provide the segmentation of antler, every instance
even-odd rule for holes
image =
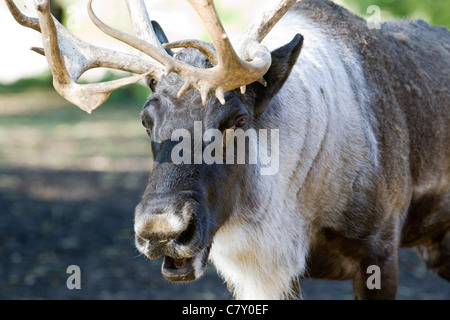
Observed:
[[[224,93],[241,87],[241,91],[245,93],[245,86],[256,81],[266,85],[263,76],[271,66],[271,56],[269,50],[260,43],[273,26],[296,1],[292,0],[282,0],[274,7],[264,12],[250,24],[239,39],[236,53],[220,21],[212,0],[187,0],[203,20],[212,40],[212,45],[196,40],[187,40],[162,46],[155,34],[143,0],[126,0],[136,36],[130,35],[105,25],[92,11],[92,0],[88,3],[88,12],[91,19],[97,27],[107,34],[145,53],[146,58],[118,52],[88,44],[67,31],[50,13],[49,0],[26,0],[37,10],[37,19],[24,16],[11,0],[4,0],[17,22],[41,32],[44,48],[32,48],[32,50],[45,55],[53,75],[55,89],[65,98],[89,113],[105,101],[113,90],[128,84],[134,83],[150,75],[156,79],[173,72],[179,74],[185,81],[178,94],[179,98],[192,89],[199,90],[204,106],[211,96],[216,96],[221,103],[225,104]],[[139,75],[103,83],[78,85],[76,82],[86,70],[97,67],[104,67],[132,72]],[[175,59],[166,52],[164,48],[195,47],[205,54],[215,66],[208,69],[197,68]]]
[[[148,59],[146,60],[134,55],[115,51],[92,45],[83,41],[68,31],[51,15],[49,0],[28,1],[28,7],[35,10],[37,14],[37,19],[28,17],[21,13],[12,0],[4,0],[16,21],[25,26],[41,32],[43,41],[43,48],[31,48],[32,50],[45,55],[53,75],[53,84],[58,93],[66,99],[89,113],[107,100],[111,92],[123,86],[140,81],[150,74],[160,76],[162,71],[161,66],[155,62]],[[134,76],[117,80],[101,83],[80,85],[75,83],[86,70],[102,67],[126,71],[138,74]]]
[[[93,0],[90,0],[89,13],[91,19],[97,27],[107,34],[134,47],[152,57],[165,66],[165,75],[174,72],[178,74],[184,79],[184,83],[178,94],[179,98],[192,89],[198,89],[201,95],[203,105],[206,105],[209,97],[216,96],[221,103],[225,104],[224,93],[249,84],[258,81],[265,85],[264,75],[268,70],[271,64],[271,56],[269,50],[259,43],[278,20],[267,22],[262,19],[278,19],[294,4],[296,0],[283,0],[273,9],[260,16],[259,20],[253,22],[250,26],[252,38],[246,38],[239,51],[243,58],[236,53],[221,23],[214,5],[213,0],[188,0],[205,24],[207,30],[211,37],[215,50],[210,46],[199,41],[188,40],[175,44],[165,45],[166,48],[184,47],[191,46],[197,48],[211,58],[212,62],[217,64],[212,68],[208,69],[196,68],[177,60],[158,48],[140,39],[110,27],[103,23],[94,13],[91,6]]]

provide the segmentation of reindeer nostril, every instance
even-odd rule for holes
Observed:
[[[142,238],[137,235],[136,235],[135,239],[136,243],[139,247],[145,247],[148,241],[146,241],[146,240]]]
[[[177,243],[178,242],[181,244],[185,244],[190,242],[194,236],[196,232],[196,224],[195,219],[191,219],[186,229],[181,233],[177,239]]]
[[[176,241],[176,243],[181,245],[185,244],[190,243],[195,236],[196,232],[196,219],[191,219],[191,220],[185,229],[180,232],[167,233],[155,232],[150,231],[146,229],[136,232],[136,242],[139,247],[144,248],[155,247],[160,247],[165,246],[172,241]]]
[[[199,224],[197,211],[199,206],[199,201],[190,194],[161,195],[146,199],[145,203],[139,205],[136,210],[134,227],[136,238],[136,243],[140,250],[145,251],[147,256],[149,255],[153,256],[157,253],[167,253],[164,255],[170,255],[181,246],[194,246],[198,237],[202,230],[197,230]]]

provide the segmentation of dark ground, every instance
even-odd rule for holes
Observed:
[[[125,173],[0,169],[0,299],[231,299],[226,287],[211,266],[203,278],[194,283],[181,285],[169,284],[160,273],[161,260],[151,261],[139,254],[133,246],[133,210],[146,184],[147,172],[137,172]],[[413,249],[401,250],[398,299],[450,299],[450,284],[437,276],[428,272]],[[309,299],[353,299],[351,282],[333,282],[309,280],[303,283],[304,298]],[[66,288],[67,267],[74,264],[81,268],[81,290],[70,290]]]

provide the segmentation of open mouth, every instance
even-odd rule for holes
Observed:
[[[163,263],[162,268],[162,272],[166,279],[172,281],[191,281],[195,280],[195,272],[193,264],[193,258],[185,258],[179,259],[166,256]]]
[[[168,256],[165,256],[162,266],[162,273],[165,278],[170,281],[175,282],[186,282],[195,280],[206,270],[210,247],[209,246],[193,257],[183,258],[176,258]]]

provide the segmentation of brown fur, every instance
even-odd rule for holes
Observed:
[[[359,224],[358,238],[349,237],[344,233],[329,229],[313,229],[313,243],[306,276],[339,280],[353,278],[356,298],[395,298],[397,282],[397,252],[399,246],[420,246],[421,258],[432,259],[433,270],[448,279],[450,272],[450,252],[437,244],[449,239],[450,220],[450,33],[446,28],[433,27],[421,21],[395,21],[382,24],[381,29],[368,30],[366,22],[331,1],[300,1],[293,9],[326,27],[335,36],[357,48],[362,59],[365,76],[372,93],[371,106],[379,125],[377,131],[380,150],[381,172],[376,182],[376,189],[369,192],[366,224]],[[381,267],[382,290],[368,290],[366,286],[366,268],[373,263]],[[350,220],[358,215],[350,205],[346,214]]]

